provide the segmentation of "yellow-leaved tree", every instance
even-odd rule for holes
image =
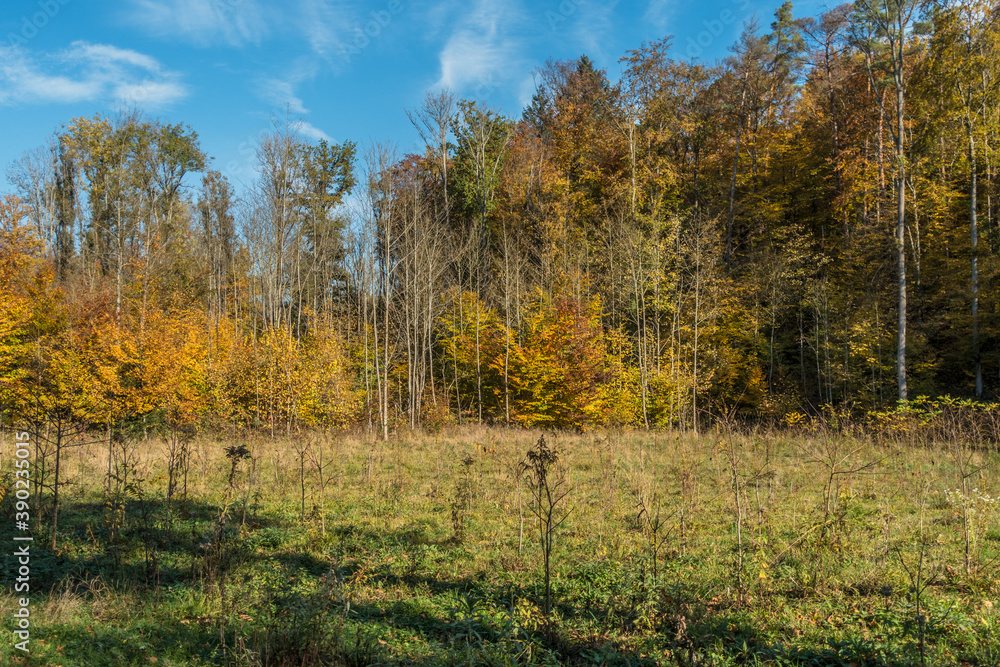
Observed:
[[[561,297],[550,304],[539,298],[527,319],[524,337],[513,350],[510,383],[512,388],[511,409],[512,420],[524,426],[547,426],[557,428],[578,428],[615,422],[634,422],[636,413],[634,378],[625,372],[620,356],[625,345],[618,335],[609,336],[604,332],[601,322],[601,303],[596,297],[587,302]]]
[[[442,367],[441,372],[448,386],[449,403],[453,395],[459,416],[480,416],[483,421],[499,421],[504,419],[504,389],[503,358],[507,336],[506,330],[496,311],[483,303],[473,291],[451,293],[448,298],[449,305],[437,319],[439,333],[437,357]]]
[[[0,402],[7,413],[5,419],[15,418],[31,399],[25,392],[30,373],[29,369],[32,352],[31,331],[36,310],[32,306],[35,288],[43,286],[47,278],[38,265],[37,255],[40,245],[26,221],[27,210],[17,198],[8,196],[0,200]]]
[[[317,331],[308,337],[300,351],[292,388],[297,394],[297,419],[304,424],[342,427],[358,414],[362,397],[350,379],[349,360],[343,341],[333,331]]]

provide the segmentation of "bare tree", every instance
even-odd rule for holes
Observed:
[[[367,308],[371,324],[375,381],[377,393],[380,431],[384,440],[389,440],[389,367],[392,356],[389,325],[394,294],[393,278],[398,260],[397,241],[393,225],[398,199],[392,171],[397,159],[395,147],[382,143],[372,143],[365,151],[363,158],[365,172],[361,197],[363,202],[358,211],[362,240],[361,261],[371,262],[372,272],[365,274],[371,307]]]
[[[441,181],[443,210],[446,226],[450,228],[450,204],[448,190],[449,133],[454,114],[455,96],[447,87],[435,94],[428,91],[422,108],[415,112],[407,111],[407,115],[431,153],[438,168]]]
[[[205,252],[208,276],[208,310],[211,319],[216,322],[229,311],[231,283],[231,274],[234,257],[236,235],[234,209],[235,204],[232,188],[223,175],[215,171],[209,171],[203,178],[201,195],[198,204],[202,243]]]
[[[6,173],[9,181],[15,188],[20,198],[29,205],[30,215],[39,238],[43,240],[47,254],[55,256],[57,245],[58,213],[58,190],[56,181],[59,165],[57,159],[56,142],[52,139],[47,146],[39,147],[24,153],[9,166]]]

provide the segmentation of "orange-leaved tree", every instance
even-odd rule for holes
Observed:
[[[580,428],[590,425],[607,423],[611,419],[632,421],[635,410],[616,413],[615,399],[620,397],[628,383],[627,376],[623,376],[620,358],[615,359],[608,351],[608,338],[601,324],[601,303],[596,297],[587,302],[561,297],[550,304],[539,298],[527,319],[524,336],[512,355],[510,384],[512,388],[511,412],[512,420],[524,426],[547,426],[559,428]],[[623,347],[618,340],[618,352]]]

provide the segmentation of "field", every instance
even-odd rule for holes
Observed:
[[[378,442],[359,435],[305,433],[297,437],[196,438],[175,445],[174,475],[168,468],[170,440],[136,438],[65,449],[56,550],[47,549],[50,493],[42,496],[45,515],[31,550],[31,654],[12,649],[13,638],[0,648],[3,665],[629,665],[1000,665],[1000,512],[992,496],[1000,494],[997,447],[956,439],[874,438],[804,427],[780,432],[715,430],[700,434],[611,431],[577,434],[469,427]],[[1,540],[13,544],[13,493],[6,494]],[[0,599],[0,613],[9,620],[19,604],[9,587]],[[7,435],[1,463],[11,489],[13,440]],[[549,545],[550,610],[547,614],[545,543]]]

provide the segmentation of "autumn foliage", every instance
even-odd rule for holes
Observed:
[[[946,5],[858,3],[800,19],[785,2],[767,29],[748,21],[726,60],[710,64],[682,58],[668,37],[624,53],[617,82],[586,56],[541,67],[532,99],[518,119],[442,90],[430,93],[422,108],[408,113],[425,144],[421,154],[398,155],[390,145],[312,144],[286,125],[261,138],[255,154],[257,178],[240,192],[210,166],[193,129],[132,114],[73,119],[43,148],[11,165],[19,197],[0,202],[0,393],[8,420],[61,411],[90,426],[181,429],[225,426],[279,431],[354,426],[380,433],[470,421],[514,426],[583,429],[608,425],[696,429],[720,415],[777,422],[789,414],[878,411],[909,395],[995,397],[1000,389],[1000,231],[1000,136],[997,8],[989,2],[966,0]]]

